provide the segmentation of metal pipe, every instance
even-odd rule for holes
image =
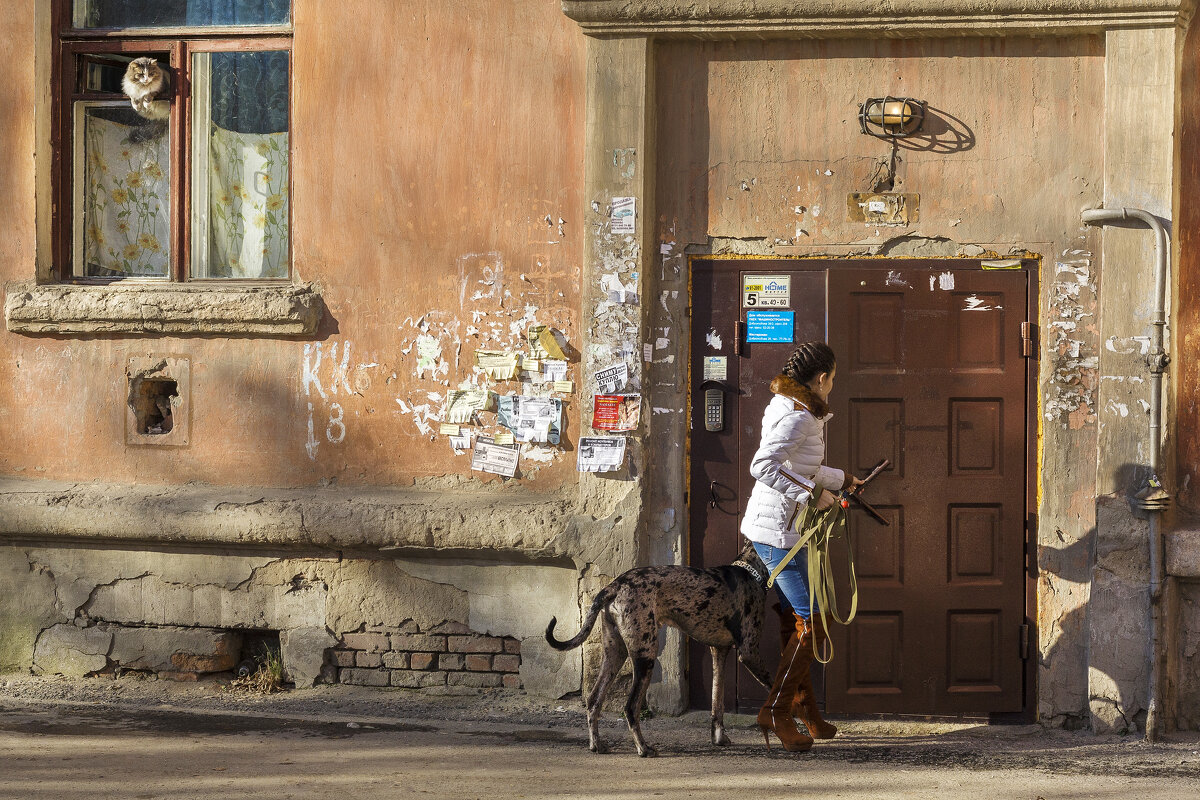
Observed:
[[[1151,346],[1146,362],[1150,372],[1149,447],[1150,486],[1152,490],[1162,485],[1159,479],[1163,378],[1169,359],[1164,347],[1166,319],[1166,291],[1169,256],[1167,231],[1157,217],[1143,210],[1123,208],[1118,210],[1101,208],[1084,211],[1081,218],[1085,224],[1099,226],[1114,222],[1135,221],[1154,231],[1156,253],[1154,303]],[[1145,503],[1142,507],[1147,511],[1150,543],[1150,615],[1151,637],[1146,740],[1157,741],[1160,725],[1159,697],[1161,682],[1161,659],[1160,655],[1162,587],[1162,545],[1160,516],[1169,502],[1169,497],[1160,488],[1153,503]]]

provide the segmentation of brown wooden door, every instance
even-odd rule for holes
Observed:
[[[885,529],[858,511],[848,521],[860,586],[858,618],[848,628],[834,627],[837,658],[827,670],[827,708],[832,711],[939,714],[1020,711],[1023,698],[1022,632],[1025,621],[1026,421],[1026,365],[1021,346],[1021,323],[1026,320],[1028,277],[1023,271],[904,269],[832,269],[829,274],[829,341],[840,357],[831,405],[836,416],[828,427],[828,461],[863,473],[884,456],[895,465],[869,488],[868,497],[893,524]]]
[[[828,669],[828,710],[858,713],[983,713],[1021,710],[1024,693],[1019,637],[1024,620],[1025,578],[1026,371],[1020,348],[1020,323],[1026,319],[1028,273],[980,270],[979,262],[957,262],[949,272],[943,262],[888,261],[697,261],[693,262],[693,324],[690,563],[699,566],[730,562],[739,548],[738,525],[753,483],[748,473],[771,380],[797,342],[827,338],[840,358],[828,433],[829,463],[863,473],[884,456],[897,466],[871,485],[869,497],[894,523],[887,529],[854,513],[849,520],[860,578],[859,619],[846,631],[835,625],[836,659]],[[742,287],[746,274],[788,274],[792,282],[789,310],[795,313],[794,342],[745,343]],[[710,433],[703,426],[702,358],[708,354],[727,357],[727,382],[737,389],[726,404],[724,430]],[[711,673],[706,649],[693,646],[689,666],[692,705],[707,707]],[[754,708],[766,692],[740,667],[727,691],[727,707]],[[769,612],[762,648],[766,664],[775,665],[779,652],[775,616]]]

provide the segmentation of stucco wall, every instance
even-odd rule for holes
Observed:
[[[55,337],[0,334],[0,407],[5,415],[0,438],[0,474],[167,484],[190,481],[221,485],[408,485],[418,478],[452,475],[487,484],[494,478],[469,471],[469,455],[455,455],[444,437],[433,435],[445,392],[464,383],[520,392],[517,381],[495,385],[474,370],[475,348],[517,349],[531,323],[552,325],[578,346],[582,189],[582,116],[585,39],[552,1],[495,4],[350,2],[333,10],[313,0],[296,0],[292,108],[294,276],[319,285],[328,312],[316,340],[150,336]],[[49,54],[50,42],[37,40],[31,3],[5,2],[0,129],[5,196],[31,199],[34,192],[34,46]],[[148,355],[171,355],[191,362],[191,436],[187,448],[125,446],[126,361]],[[541,492],[575,484],[576,397],[568,396],[566,446],[529,448],[518,479]],[[15,202],[0,244],[0,282],[34,277],[34,206]],[[429,364],[418,366],[418,347],[430,353]]]

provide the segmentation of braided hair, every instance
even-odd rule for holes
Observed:
[[[832,372],[835,366],[835,356],[833,351],[825,342],[813,341],[799,345],[790,356],[782,369],[783,374],[800,384],[806,385],[820,374]]]

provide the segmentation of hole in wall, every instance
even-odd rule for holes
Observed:
[[[165,378],[147,378],[137,377],[132,380],[130,396],[130,404],[135,416],[137,433],[145,435],[161,435],[170,433],[174,426],[173,399],[179,396],[177,381]]]

